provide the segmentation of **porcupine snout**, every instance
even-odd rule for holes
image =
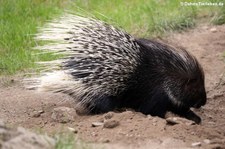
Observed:
[[[193,105],[193,107],[199,109],[197,108],[201,108],[200,107],[205,105],[207,100],[206,93],[204,90],[200,95],[200,97],[198,101]]]

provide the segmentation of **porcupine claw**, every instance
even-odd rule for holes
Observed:
[[[196,124],[200,124],[201,122],[201,118],[197,115],[191,110],[187,111],[187,113],[185,113],[184,117],[195,122]]]

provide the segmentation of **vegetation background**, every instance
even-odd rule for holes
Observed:
[[[28,69],[36,67],[34,61],[54,59],[56,57],[49,54],[34,56],[35,51],[31,48],[37,44],[34,40],[33,37],[40,27],[45,23],[55,17],[60,16],[63,12],[68,11],[90,17],[95,17],[97,18],[113,24],[124,29],[129,33],[137,37],[143,37],[148,38],[162,36],[171,31],[181,31],[195,26],[200,21],[207,21],[214,24],[221,24],[225,23],[225,6],[182,6],[181,1],[177,0],[110,0],[112,1],[104,0],[0,0],[0,74],[7,75],[28,71]],[[204,0],[204,2],[220,2],[225,4],[225,0]],[[190,0],[187,2],[198,2],[194,0]]]

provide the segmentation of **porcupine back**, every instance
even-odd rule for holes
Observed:
[[[34,49],[46,50],[42,52],[52,51],[56,54],[62,54],[65,56],[59,60],[44,62],[38,62],[43,66],[45,66],[47,71],[43,73],[40,77],[29,79],[30,88],[38,88],[38,90],[42,91],[63,92],[71,95],[81,103],[79,104],[84,104],[99,98],[102,96],[114,96],[126,89],[126,81],[132,73],[137,65],[137,62],[139,58],[139,46],[133,37],[123,31],[116,28],[101,21],[90,18],[86,18],[69,14],[65,14],[64,16],[49,23],[41,29],[39,34],[37,34],[36,39],[43,41],[53,41],[46,45],[37,47]]]

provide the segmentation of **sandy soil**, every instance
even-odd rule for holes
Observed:
[[[112,113],[112,119],[118,121],[119,125],[114,128],[92,127],[93,122],[102,122],[105,116],[106,115],[82,116],[76,115],[73,122],[69,122],[64,124],[56,122],[51,118],[53,108],[62,106],[73,107],[73,103],[70,97],[62,94],[40,93],[34,91],[26,90],[20,85],[18,77],[8,78],[10,77],[1,78],[0,97],[0,119],[2,119],[9,124],[15,126],[22,126],[37,131],[42,130],[52,134],[63,131],[69,127],[74,128],[77,132],[76,136],[86,142],[103,145],[107,148],[194,148],[219,148],[225,148],[225,64],[223,54],[225,51],[225,26],[210,26],[202,25],[194,29],[187,32],[173,34],[166,38],[165,41],[185,48],[198,58],[205,71],[206,79],[206,84],[208,100],[207,104],[199,110],[195,110],[196,113],[202,117],[202,125],[192,125],[184,123],[173,125],[168,125],[165,119],[148,116],[129,110],[122,112]],[[35,113],[40,112],[40,114]]]

